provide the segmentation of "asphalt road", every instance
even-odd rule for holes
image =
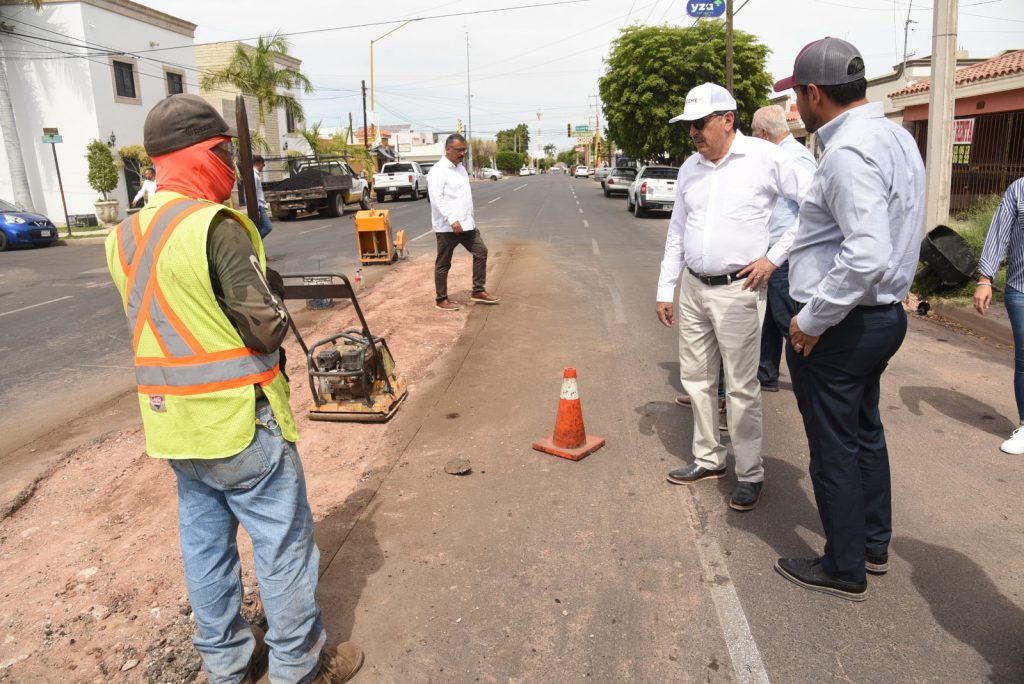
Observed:
[[[1024,460],[999,453],[998,444],[1013,429],[1012,352],[917,318],[883,380],[881,405],[891,452],[895,527],[889,575],[869,580],[868,601],[858,605],[796,588],[771,569],[776,557],[814,554],[823,542],[807,474],[806,441],[787,377],[781,392],[764,396],[766,481],[762,504],[750,514],[727,509],[732,479],[683,488],[666,483],[665,473],[690,459],[691,416],[672,402],[678,391],[677,333],[657,323],[653,299],[668,217],[633,218],[621,198],[603,199],[598,183],[554,174],[473,185],[478,223],[492,255],[488,289],[502,297],[499,307],[475,307],[461,341],[417,388],[392,422],[380,450],[389,461],[316,527],[324,570],[319,591],[331,642],[351,637],[363,645],[368,658],[358,681],[407,682],[824,682],[1024,682],[1020,640],[1024,630],[1023,512]],[[57,425],[47,411],[65,407],[68,388],[131,383],[124,322],[97,246],[0,254],[0,343],[5,424]],[[353,270],[356,244],[345,218],[334,222],[315,219],[276,225],[267,249],[279,270]],[[607,446],[577,464],[533,451],[529,445],[552,432],[563,367],[577,367],[587,432],[606,438]],[[412,256],[433,254],[426,201],[389,203],[395,228],[407,228]],[[444,463],[455,455],[472,459],[473,473],[460,479],[443,473]],[[24,409],[34,400],[46,419]],[[370,284],[383,271],[367,268]]]
[[[797,588],[773,572],[776,557],[814,555],[823,543],[807,472],[806,441],[787,377],[781,393],[765,395],[766,486],[761,506],[747,514],[727,509],[733,478],[686,488],[666,483],[665,473],[690,459],[691,417],[677,405],[677,336],[656,322],[653,297],[668,217],[633,218],[622,199],[604,199],[594,181],[542,176],[503,182],[498,193],[475,189],[478,218],[495,262],[487,287],[503,298],[500,306],[475,309],[460,343],[394,420],[385,450],[394,460],[318,527],[325,568],[320,589],[331,640],[353,638],[365,647],[368,682],[667,682],[698,681],[1015,682],[1024,680],[1019,638],[1024,634],[1020,492],[1024,462],[997,451],[1014,417],[1011,352],[917,319],[883,382],[882,406],[892,455],[895,525],[890,574],[870,580],[868,601],[855,604]],[[563,367],[577,367],[587,432],[607,438],[607,446],[577,464],[536,452],[530,444],[552,430]],[[443,473],[443,464],[455,455],[472,459],[473,474],[458,479]]]

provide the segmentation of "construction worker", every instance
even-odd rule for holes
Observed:
[[[289,403],[289,388],[278,353],[287,329],[287,313],[268,285],[264,248],[256,226],[242,214],[223,206],[235,183],[231,126],[201,97],[177,93],[156,104],[144,123],[144,145],[160,170],[157,192],[144,209],[119,225],[106,241],[107,264],[121,296],[130,326],[147,451],[151,457],[167,459],[177,479],[181,543],[186,583],[197,627],[194,641],[211,684],[254,681],[268,670],[272,682],[345,682],[363,663],[363,653],[350,642],[326,651],[322,613],[315,600],[319,559],[302,468],[295,446],[297,431]],[[253,539],[256,573],[269,628],[265,636],[241,616],[242,582],[236,535],[239,522]]]

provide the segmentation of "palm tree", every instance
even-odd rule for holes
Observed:
[[[296,98],[280,91],[301,88],[306,94],[314,92],[309,79],[297,69],[277,64],[277,57],[288,55],[289,43],[281,34],[260,35],[256,47],[238,43],[229,63],[221,70],[204,75],[201,81],[201,87],[208,91],[223,85],[229,85],[241,92],[256,98],[258,111],[258,133],[265,139],[265,118],[267,112],[282,106],[297,122],[304,119],[302,106]]]
[[[12,182],[15,203],[30,211],[35,211],[34,207],[19,136],[7,78],[5,54],[2,41],[0,41],[0,133],[3,137]],[[38,11],[42,3],[42,0],[32,0],[31,4]]]

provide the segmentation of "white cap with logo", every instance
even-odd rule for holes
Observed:
[[[731,94],[722,86],[712,83],[705,83],[691,89],[687,95],[683,112],[669,120],[670,124],[680,121],[694,121],[705,117],[714,112],[733,111],[737,110],[737,103]]]

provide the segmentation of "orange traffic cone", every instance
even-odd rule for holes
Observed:
[[[588,437],[585,432],[578,390],[575,368],[565,368],[554,432],[551,436],[533,443],[533,449],[575,461],[580,460],[605,445],[605,439],[593,436]]]

